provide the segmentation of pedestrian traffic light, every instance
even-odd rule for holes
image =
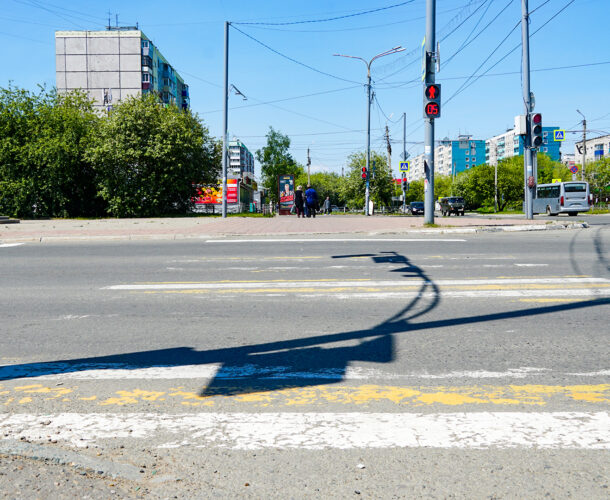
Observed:
[[[425,84],[424,89],[424,118],[439,118],[441,114],[441,104],[440,99],[441,89],[440,84]]]
[[[404,177],[402,180],[402,190],[405,191],[407,190],[407,185],[408,187],[407,181],[406,177],[405,179]]]
[[[362,179],[366,179],[367,177],[367,169],[366,167],[362,167]]]
[[[533,148],[537,148],[541,146],[543,142],[542,133],[542,115],[539,113],[533,113],[529,115],[530,135],[530,146]]]

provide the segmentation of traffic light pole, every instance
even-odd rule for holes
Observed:
[[[425,175],[424,186],[424,224],[434,224],[434,122],[434,118],[424,118],[425,131],[424,154],[424,171]],[[436,0],[426,0],[426,19],[425,58],[425,85],[435,84],[435,62],[433,56],[435,49],[435,28]]]
[[[529,21],[528,0],[522,0],[522,52],[523,97],[528,131],[524,137],[524,181],[525,207],[526,219],[533,220],[533,202],[536,179],[534,176],[534,159],[535,151],[532,147],[531,140],[531,134],[529,122],[529,118],[532,111],[531,106],[530,78],[529,49]]]
[[[367,141],[366,164],[365,196],[365,216],[370,216],[369,209],[370,187],[370,119],[371,97],[371,83],[370,62],[367,66]]]

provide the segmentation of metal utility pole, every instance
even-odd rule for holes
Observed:
[[[224,72],[224,80],[223,123],[223,139],[222,162],[222,217],[227,218],[227,165],[228,145],[227,141],[228,129],[228,97],[229,93],[228,78],[229,39],[229,32],[230,22],[226,21],[225,24],[225,37]]]
[[[310,154],[310,150],[308,147],[307,154],[307,174],[308,186],[310,183],[310,167],[311,163]]]
[[[388,158],[388,167],[390,171],[391,174],[392,172],[392,167],[391,158],[392,152],[390,140],[389,133],[388,125],[386,123],[385,132],[385,137],[387,146]]]
[[[583,118],[582,125],[583,123],[583,138],[582,155],[581,178],[584,182],[585,171],[586,151],[586,119],[584,115],[578,109],[577,111]]]
[[[434,224],[434,118],[424,118],[425,131],[424,154],[424,224]],[[426,24],[425,47],[425,85],[435,84],[435,64],[436,60],[435,47],[436,43],[435,38],[436,4],[436,0],[426,0]]]
[[[497,160],[495,164],[494,187],[494,212],[498,212],[498,164]]]
[[[529,128],[529,117],[532,111],[530,85],[529,36],[529,21],[528,0],[522,0],[522,54],[523,94],[524,106],[528,128],[527,133],[524,137],[524,181],[525,205],[526,219],[533,220],[533,202],[536,180],[534,176],[534,161],[533,159],[535,152],[531,144],[531,136]]]
[[[407,112],[403,113],[403,149],[402,160],[405,161],[407,160],[406,143],[406,113]]]
[[[382,57],[406,50],[400,46],[397,46],[385,52],[376,55],[368,62],[363,58],[357,56],[353,56],[340,54],[332,54],[335,56],[358,59],[364,62],[367,67],[367,143],[366,166],[365,193],[365,215],[369,217],[370,181],[370,108],[372,100],[371,99],[371,73],[370,68],[373,61],[381,57]]]

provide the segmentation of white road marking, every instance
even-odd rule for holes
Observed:
[[[427,298],[431,299],[440,297],[445,298],[509,298],[532,297],[540,298],[551,297],[564,297],[569,299],[596,298],[610,297],[610,288],[603,289],[556,289],[546,290],[542,289],[522,290],[482,290],[448,291],[441,290],[437,293],[432,291],[420,292],[416,291],[412,292],[363,292],[301,293],[298,298],[303,298],[326,297],[338,299],[352,299],[379,300],[394,299]]]
[[[162,380],[198,379],[203,380],[238,380],[242,379],[271,380],[320,379],[340,381],[358,380],[373,381],[392,381],[458,379],[517,379],[534,378],[540,375],[593,377],[610,375],[610,369],[586,373],[560,373],[547,368],[531,367],[512,368],[505,371],[471,370],[440,373],[417,372],[394,373],[374,368],[349,366],[344,370],[338,368],[298,371],[289,366],[260,366],[252,364],[245,364],[237,366],[223,366],[219,363],[192,365],[142,367],[138,365],[114,363],[84,363],[72,364],[64,362],[54,363],[33,363],[25,365],[8,365],[0,366],[0,380],[24,378],[46,380]]]
[[[0,416],[1,439],[10,440],[46,441],[50,438],[82,447],[107,439],[125,439],[148,440],[159,448],[187,446],[251,450],[268,448],[291,449],[418,448],[422,447],[476,449],[499,448],[576,449],[610,450],[610,415],[606,412],[520,412],[398,413],[303,413],[285,412],[252,414],[248,413],[204,413],[185,414],[127,413],[103,414],[104,413],[17,414]]]
[[[372,280],[362,279],[339,281],[246,281],[183,283],[158,283],[136,284],[113,285],[101,288],[113,290],[190,290],[205,289],[216,290],[227,289],[276,288],[307,288],[366,287],[396,287],[434,285],[441,286],[472,286],[518,284],[577,284],[610,283],[609,279],[601,278],[509,278],[505,279],[475,279],[441,280],[430,281],[419,279],[389,280]]]
[[[293,243],[297,242],[302,243],[333,242],[374,242],[378,243],[387,242],[464,242],[468,241],[464,239],[448,238],[313,238],[309,239],[305,238],[276,238],[274,239],[227,239],[205,240],[205,243],[223,243],[227,244],[238,243]]]
[[[17,246],[23,245],[25,243],[8,243],[6,244],[0,244],[0,248],[16,247]]]
[[[544,267],[550,265],[546,263],[516,263],[513,265],[520,267]]]

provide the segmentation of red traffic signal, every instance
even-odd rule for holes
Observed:
[[[424,87],[424,118],[439,118],[441,113],[441,104],[440,100],[441,94],[441,85],[433,83],[435,84],[426,84]]]
[[[542,133],[543,133],[542,126],[542,115],[539,113],[535,113],[530,115],[530,146],[533,148],[539,148],[543,144],[543,140]]]
[[[425,95],[427,99],[437,101],[440,97],[440,86],[435,84],[430,84],[425,87]]]
[[[367,169],[366,167],[362,167],[362,179],[366,179],[367,177]]]

